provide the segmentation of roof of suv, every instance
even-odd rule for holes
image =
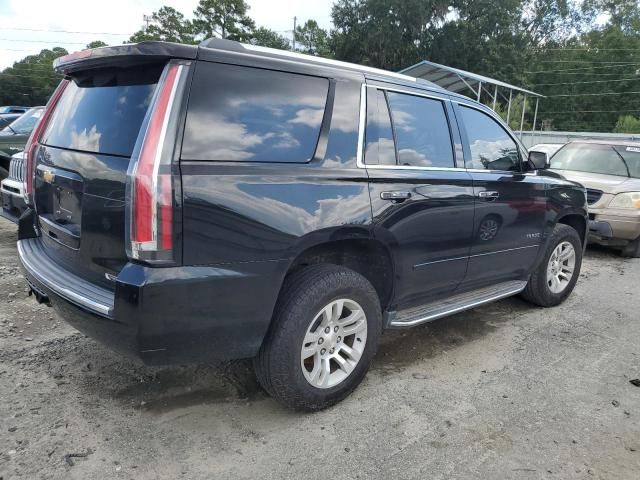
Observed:
[[[54,61],[54,69],[60,73],[69,74],[75,71],[91,68],[98,68],[114,57],[118,57],[123,63],[132,62],[140,62],[140,56],[151,61],[166,58],[175,58],[194,59],[198,58],[200,49],[214,50],[279,59],[292,60],[313,65],[319,65],[354,71],[361,73],[369,78],[405,85],[414,88],[418,88],[441,92],[469,101],[469,98],[446,90],[431,82],[403,74],[361,65],[294,52],[240,43],[235,41],[215,38],[202,41],[199,45],[190,45],[157,41],[150,41],[131,44],[103,47],[73,53],[59,58]]]

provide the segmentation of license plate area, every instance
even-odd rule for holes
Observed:
[[[44,235],[72,249],[80,248],[83,189],[83,178],[76,173],[45,165],[39,165],[36,171],[35,185],[37,210],[40,220],[40,226]]]

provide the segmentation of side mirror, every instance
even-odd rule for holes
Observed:
[[[531,150],[528,154],[528,161],[531,167],[535,170],[541,170],[549,168],[550,164],[550,160],[548,154],[545,152]]]

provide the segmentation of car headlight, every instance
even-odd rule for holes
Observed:
[[[640,209],[640,192],[627,192],[618,194],[613,198],[608,207],[616,208],[631,209]]]

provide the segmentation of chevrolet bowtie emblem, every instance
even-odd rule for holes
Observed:
[[[43,180],[48,183],[53,183],[55,179],[55,174],[53,171],[49,170],[44,170],[42,176],[43,176]]]

